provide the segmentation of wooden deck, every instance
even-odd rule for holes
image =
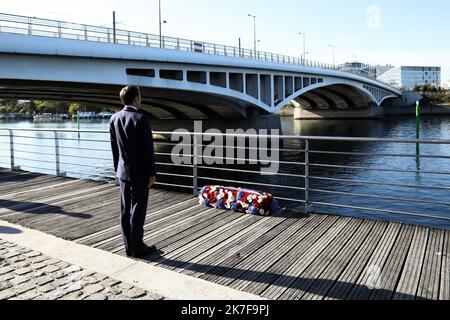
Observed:
[[[157,245],[163,252],[147,258],[148,263],[272,299],[339,299],[379,299],[417,299],[450,300],[450,232],[393,223],[370,221],[345,217],[318,215],[306,215],[285,211],[276,216],[267,218],[230,213],[202,207],[192,195],[153,189],[150,198],[149,213],[145,227],[146,243]],[[124,251],[119,226],[119,190],[112,184],[19,172],[13,173],[0,169],[0,219],[34,229],[82,244],[123,255]]]

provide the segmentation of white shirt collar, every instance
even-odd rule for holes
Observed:
[[[139,109],[134,106],[126,105],[126,107],[131,108],[137,111],[139,111],[137,110]]]

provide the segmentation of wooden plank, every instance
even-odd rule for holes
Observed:
[[[53,210],[59,213],[65,213],[61,211],[61,207],[70,203],[81,201],[84,198],[96,191],[103,191],[111,187],[107,185],[103,185],[101,186],[97,186],[72,190],[71,190],[70,186],[67,186],[64,193],[54,195],[45,199],[40,200],[40,202],[27,202],[18,204],[8,208],[3,212],[2,217],[5,220],[12,222],[30,214],[40,215],[38,214],[45,214],[52,210]],[[87,216],[82,213],[76,215],[80,217]]]
[[[442,262],[443,242],[445,233],[441,230],[431,230],[430,235],[430,240],[427,249],[422,272],[419,283],[418,293],[416,298],[419,300],[439,300],[439,293],[440,277]]]
[[[55,177],[52,177],[43,181],[38,181],[36,185],[20,184],[14,184],[14,187],[6,187],[6,190],[2,191],[2,200],[9,199],[15,199],[13,200],[23,199],[24,197],[33,198],[35,197],[35,191],[40,193],[44,190],[51,191],[54,186],[67,185],[71,183],[77,185],[74,183],[79,180],[74,180]]]
[[[445,232],[445,239],[443,253],[443,259],[441,273],[441,277],[440,294],[439,299],[442,301],[449,301],[450,299],[450,231]]]
[[[340,233],[310,265],[297,278],[279,297],[280,300],[296,300],[307,292],[312,285],[315,279],[319,277],[329,266],[336,257],[348,244],[348,243],[355,233],[360,231],[359,229],[363,221],[359,219],[352,219],[349,223]]]
[[[295,218],[294,213],[278,214],[261,220],[260,223],[255,224],[252,230],[237,237],[236,239],[225,242],[223,246],[212,252],[205,253],[204,256],[192,261],[187,265],[183,266],[185,269],[180,271],[186,275],[198,277],[203,275],[213,268],[216,265],[221,263],[231,257],[263,235],[270,231],[285,220]]]
[[[79,221],[80,219],[77,213],[82,213],[88,216],[93,216],[87,211],[97,208],[106,203],[102,201],[108,200],[108,197],[111,193],[111,187],[104,185],[94,191],[87,194],[82,197],[78,197],[71,199],[63,205],[57,208],[47,209],[41,214],[38,215],[30,213],[26,213],[22,215],[14,215],[14,218],[10,219],[13,223],[22,223],[27,225],[32,228],[44,224],[51,230],[54,230],[54,224],[68,223],[71,221]],[[99,199],[107,198],[104,200],[99,200]],[[86,203],[86,207],[82,205]]]
[[[165,265],[168,260],[170,261],[169,270],[175,271],[183,269],[185,265],[194,260],[206,252],[206,253],[232,237],[240,234],[240,232],[246,232],[252,226],[263,218],[251,215],[247,215],[242,221],[231,227],[225,226],[224,230],[218,230],[210,233],[203,238],[199,239],[197,245],[187,250],[185,250],[178,254],[163,255],[169,259],[159,264]]]
[[[396,223],[391,223],[388,229],[375,251],[362,273],[360,277],[351,291],[348,297],[349,300],[368,300],[373,290],[376,286],[383,267],[403,227],[403,225]]]
[[[421,274],[428,242],[429,234],[429,229],[417,226],[414,231],[413,241],[409,250],[407,258],[402,275],[397,286],[396,291],[393,297],[393,300],[415,300],[418,289],[419,281]]]
[[[65,237],[71,240],[79,238],[80,232],[77,232],[78,227],[82,227],[83,231],[82,233],[86,235],[96,231],[97,228],[103,229],[109,227],[117,225],[119,221],[120,213],[120,200],[117,194],[116,188],[112,188],[100,193],[93,194],[92,197],[87,198],[79,203],[71,204],[76,211],[86,213],[92,217],[88,221],[82,220],[71,217],[65,217],[63,224],[57,218],[50,221],[45,221],[46,226],[51,229],[54,235],[59,236],[57,232],[63,232]],[[61,207],[67,211],[73,209],[69,209],[65,206]],[[72,233],[64,233],[68,230],[73,230]]]
[[[163,248],[162,249],[165,253],[163,257],[153,260],[154,263],[164,265],[177,257],[187,253],[189,251],[193,251],[202,246],[205,242],[213,237],[217,237],[234,228],[239,228],[241,225],[249,222],[252,216],[246,214],[232,215],[227,215],[223,212],[220,213],[224,216],[224,220],[209,226],[200,232],[183,239],[183,240]]]
[[[363,220],[362,224],[358,230],[352,235],[352,237],[344,247],[338,254],[337,256],[332,259],[327,267],[322,274],[314,278],[311,285],[302,296],[301,292],[291,298],[300,300],[320,300],[324,299],[339,277],[342,274],[349,263],[355,256],[360,248],[364,245],[366,241],[372,241],[372,237],[376,230],[380,227],[380,223],[375,221]]]
[[[22,172],[12,171],[9,169],[3,169],[0,173],[0,184],[7,183],[13,181],[24,181],[30,178],[31,177],[35,177],[41,175],[39,174],[27,172]]]
[[[231,216],[225,216],[223,212],[219,211],[217,216],[213,217],[209,217],[209,214],[214,215],[215,210],[201,207],[203,208],[198,213],[194,207],[190,214],[196,215],[196,217],[206,214],[208,219],[201,224],[201,229],[197,226],[188,226],[186,231],[182,232],[177,236],[168,238],[165,232],[163,232],[155,226],[155,232],[148,231],[144,237],[144,242],[155,244],[160,250],[164,251],[165,256],[178,250],[182,247],[184,247],[190,244],[194,241],[215,230],[222,227],[228,223],[234,222],[235,218]],[[161,255],[157,254],[149,257],[147,260],[157,263],[158,259],[162,259]],[[119,247],[114,249],[114,253],[123,250],[123,243]]]
[[[15,212],[26,211],[33,208],[38,208],[43,206],[48,205],[54,202],[72,198],[78,194],[88,191],[91,192],[101,187],[97,185],[88,184],[82,181],[80,182],[74,180],[73,184],[69,184],[59,187],[55,187],[56,190],[54,191],[55,195],[49,195],[50,191],[46,190],[34,195],[29,195],[25,197],[26,200],[23,198],[19,200],[13,200],[9,201],[14,205],[4,205],[4,208],[0,209],[0,216],[4,216]],[[74,188],[76,184],[81,184],[83,183],[85,184],[86,188]],[[63,196],[61,196],[60,192],[63,192]],[[27,202],[32,201],[34,202]]]
[[[108,251],[115,252],[116,247],[121,247],[123,244],[122,235],[120,229],[120,212],[116,212],[116,213],[113,217],[106,220],[97,224],[93,224],[92,226],[86,227],[86,234],[92,233],[100,229],[102,229],[112,226],[110,225],[119,226],[116,232],[116,237],[112,240],[104,242],[103,246],[107,247]],[[169,214],[147,215],[146,219],[147,223],[144,231],[144,236],[156,229],[162,228],[166,226],[172,226],[176,224],[179,219],[185,219],[189,214],[187,212],[185,216],[179,215],[175,212]],[[98,247],[100,247],[103,245],[97,244],[93,244]],[[192,208],[190,208],[193,212]]]
[[[53,194],[49,191],[43,191],[39,196],[33,197],[33,195],[29,195],[12,200],[5,200],[6,204],[4,202],[2,210],[0,208],[0,216],[8,216],[19,215],[23,212],[27,212],[30,210],[36,210],[43,207],[48,206],[53,202],[55,202],[61,199],[61,194],[60,196],[59,191],[63,191],[64,196],[71,194],[77,194],[78,189],[74,188],[73,189],[74,185],[66,185],[57,187]],[[97,186],[95,188],[91,188],[88,190],[92,191],[99,187]],[[76,199],[75,197],[72,199]]]
[[[248,271],[246,271],[234,279],[230,277],[231,280],[227,284],[238,290],[246,290],[250,292],[256,292],[258,288],[264,288],[275,280],[279,274],[275,272],[281,273],[288,268],[286,260],[295,255],[299,247],[299,243],[314,242],[337,222],[338,218],[334,216],[331,220],[328,216],[323,216],[314,223],[310,223],[296,230],[290,237],[286,237],[280,243],[270,242],[267,248],[263,246],[257,254],[251,256],[238,266],[244,270],[248,268]],[[278,270],[273,269],[275,264]]]
[[[166,225],[178,222],[178,221],[194,214],[198,211],[202,211],[207,210],[207,208],[198,206],[194,206],[185,204],[184,207],[178,207],[180,211],[171,210],[172,206],[171,206],[166,203],[161,207],[168,206],[167,210],[161,211],[158,215],[159,219],[152,220],[151,217],[148,221],[144,226],[144,234],[147,235],[153,232],[154,230]],[[94,246],[101,249],[115,253],[121,250],[123,245],[123,241],[120,228],[120,224],[119,226],[113,231],[108,232],[109,237],[108,238],[97,243]],[[148,241],[145,235],[144,237],[144,241]]]
[[[58,179],[60,181],[65,180],[69,180],[64,178],[51,176],[47,176],[37,175],[26,180],[22,181],[18,179],[17,181],[4,182],[0,182],[0,193],[6,196],[13,192],[17,190],[20,191],[26,189],[27,190],[31,190],[40,186],[45,183],[49,184],[48,183]]]
[[[249,291],[272,299],[278,299],[285,290],[291,286],[299,275],[303,273],[306,269],[321,253],[331,242],[335,240],[338,235],[353,219],[348,218],[339,218],[336,223],[319,238],[315,241],[311,242],[305,242],[305,241],[298,243],[294,250],[288,253],[282,260],[288,263],[284,266],[288,268],[283,271],[281,261],[277,262],[272,268],[268,270],[268,274],[273,274],[277,275],[276,280],[273,282],[266,281],[262,282],[260,281],[256,287],[252,285],[248,287]],[[258,286],[262,283],[270,283],[270,286]]]
[[[348,295],[353,288],[356,282],[361,275],[364,268],[370,259],[377,246],[390,225],[384,222],[380,222],[374,229],[374,230],[359,249],[357,253],[348,264],[342,273],[338,278],[326,296],[324,300],[345,300]]]
[[[276,253],[280,254],[280,250],[289,250],[297,243],[319,228],[323,228],[327,224],[325,216],[311,216],[291,224],[284,229],[277,233],[269,233],[261,237],[251,245],[245,248],[234,256],[224,262],[218,270],[214,269],[210,276],[205,277],[205,279],[211,281],[224,285],[229,285],[238,279],[253,277],[258,278],[263,271],[271,265],[267,265],[267,257],[273,257]]]
[[[120,234],[120,226],[118,225],[113,227],[98,231],[88,236],[76,240],[78,243],[86,245],[100,245],[102,241],[108,240],[115,236],[119,232]],[[192,200],[185,200],[175,204],[171,203],[171,206],[162,209],[154,210],[150,210],[150,215],[156,215],[160,213],[164,213],[169,214],[173,212],[177,212],[182,211],[187,208],[191,206]]]
[[[405,225],[402,229],[400,234],[381,272],[380,277],[377,281],[376,285],[370,296],[370,300],[391,300],[393,296],[399,279],[400,279],[403,268],[404,267],[408,251],[411,245],[414,232],[414,227]]]

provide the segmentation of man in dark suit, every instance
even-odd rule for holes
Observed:
[[[110,123],[110,135],[116,175],[120,185],[121,199],[121,227],[127,256],[138,258],[151,254],[158,249],[154,246],[148,246],[143,243],[144,228],[149,196],[149,191],[156,181],[156,173],[153,140],[149,117],[147,113],[141,109],[141,96],[139,88],[134,86],[128,86],[121,90],[120,97],[126,108],[112,116]]]

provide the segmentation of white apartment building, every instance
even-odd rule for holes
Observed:
[[[416,85],[422,85],[429,84],[430,86],[439,87],[441,84],[441,67],[434,67],[412,66],[400,66],[387,71],[382,75],[377,78],[379,81],[384,82],[395,87],[408,91],[412,91]]]

